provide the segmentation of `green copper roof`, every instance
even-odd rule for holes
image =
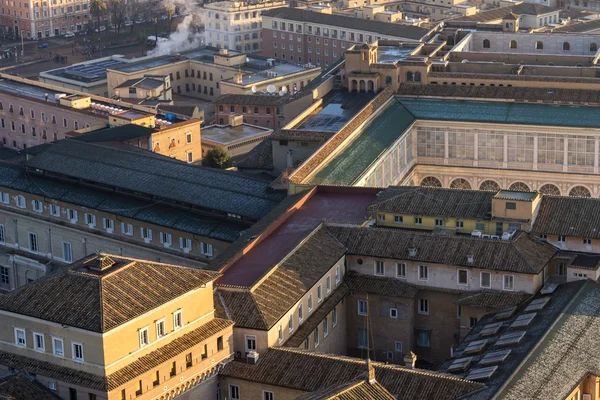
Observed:
[[[312,183],[318,184],[351,185],[377,157],[395,141],[412,123],[416,118],[399,102],[392,99],[385,107],[346,148],[321,169],[312,179]]]
[[[377,158],[397,139],[403,135],[408,127],[416,120],[430,120],[516,124],[551,126],[563,126],[583,128],[600,128],[600,109],[595,107],[562,105],[528,104],[517,103],[403,98],[395,98],[377,115],[347,147],[321,168],[311,180],[312,184],[352,185]]]

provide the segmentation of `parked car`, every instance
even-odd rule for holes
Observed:
[[[38,47],[41,49],[46,48],[48,48],[48,43],[40,43]]]
[[[64,37],[67,38],[71,38],[75,37],[75,34],[72,32],[69,32],[65,33]]]

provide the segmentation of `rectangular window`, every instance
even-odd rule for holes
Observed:
[[[368,313],[368,304],[366,300],[358,300],[358,315],[366,316]]]
[[[337,306],[335,306],[332,311],[332,327],[335,327],[337,323]]]
[[[140,348],[143,347],[147,346],[149,343],[148,328],[144,328],[139,330],[139,340]]]
[[[145,240],[146,241],[151,241],[152,239],[152,230],[148,228],[144,227],[141,227],[140,230],[141,234],[141,238]]]
[[[422,223],[422,218],[420,217],[414,217],[415,224],[417,225],[421,225]]]
[[[72,248],[71,243],[65,242],[63,242],[63,259],[64,261],[69,263],[73,261],[72,252]]]
[[[390,318],[394,318],[394,319],[398,318],[398,310],[395,308],[390,308]]]
[[[460,319],[462,315],[462,308],[460,304],[458,305],[457,306],[457,318]]]
[[[402,342],[398,341],[395,341],[395,351],[401,353],[402,353]]]
[[[565,236],[561,235],[559,235],[558,238],[558,242],[565,242]]]
[[[419,265],[418,268],[419,274],[418,279],[420,280],[427,281],[428,279],[428,266],[424,265]]]
[[[143,391],[143,387],[142,380],[139,380],[137,384],[135,393],[136,397],[141,396]]]
[[[293,314],[291,314],[290,316],[289,314],[288,325],[288,330],[290,333],[292,332],[294,328],[293,327]]]
[[[96,218],[95,215],[94,215],[86,213],[84,215],[84,219],[86,224],[91,227],[95,226],[96,222]]]
[[[417,346],[422,347],[430,347],[430,335],[429,331],[421,330],[417,332]]]
[[[331,291],[331,277],[329,274],[326,279],[326,289],[328,295]]]
[[[385,266],[383,261],[375,261],[374,266],[374,274],[382,276],[385,275]]]
[[[503,275],[503,290],[512,291],[514,290],[514,275]]]
[[[444,225],[444,221],[441,219],[436,219],[435,222],[435,226],[438,227],[443,227]]]
[[[516,210],[516,203],[512,202],[506,202],[506,210]]]
[[[256,337],[254,336],[247,335],[245,336],[246,346],[246,352],[255,351],[256,351]]]
[[[463,269],[459,269],[457,272],[457,281],[458,285],[468,285],[468,271]]]
[[[312,312],[313,304],[312,298],[312,294],[313,293],[309,294],[308,299],[308,311],[309,313]]]
[[[491,273],[487,272],[481,272],[480,275],[480,286],[483,288],[491,288]]]
[[[164,337],[166,333],[165,326],[165,319],[156,322],[156,333],[157,339],[160,338]]]
[[[367,348],[367,330],[364,328],[358,328],[358,348]]]
[[[9,274],[9,268],[4,266],[0,266],[0,282],[3,284],[8,284],[10,283]]]
[[[44,335],[45,334],[33,332],[34,344],[34,349],[37,351],[45,351],[45,340]]]
[[[24,329],[16,328],[14,329],[15,335],[15,344],[20,347],[26,347],[26,334]]]
[[[0,243],[5,243],[5,229],[3,224],[0,224]]]
[[[217,351],[222,351],[224,347],[223,344],[223,337],[221,336],[217,338]]]
[[[49,207],[49,211],[51,216],[60,217],[60,208],[58,205],[54,204],[50,204]]]
[[[322,323],[323,327],[323,335],[325,338],[328,334],[328,320],[326,316]]]
[[[583,241],[584,245],[590,245],[592,244],[592,240],[590,239],[584,238]]]
[[[188,144],[192,143],[192,133],[186,133],[186,143]]]
[[[418,313],[422,315],[429,315],[429,303],[428,299],[419,299],[418,302]]]
[[[20,195],[16,197],[16,203],[19,208],[26,208],[26,202],[24,197]]]
[[[200,245],[200,250],[201,254],[208,256],[212,256],[213,254],[213,247],[212,245],[207,243],[201,242]]]
[[[112,219],[107,218],[103,218],[103,222],[104,228],[105,230],[112,233],[114,230],[114,220]]]
[[[172,235],[168,233],[162,232],[160,232],[160,240],[161,244],[168,246],[170,246],[172,243]]]
[[[67,215],[69,220],[73,223],[74,223],[78,221],[78,212],[75,210],[71,209],[67,209]]]
[[[303,306],[301,303],[298,308],[298,316],[299,322],[302,322],[303,318]]]
[[[170,377],[174,377],[176,374],[177,370],[176,366],[176,362],[174,361],[173,360],[172,366],[170,372]]]
[[[29,247],[30,251],[35,252],[37,252],[38,251],[38,247],[37,234],[33,233],[29,233]]]
[[[53,354],[57,356],[63,357],[64,355],[64,343],[62,338],[53,337],[52,339],[53,347]]]
[[[160,371],[157,370],[155,373],[155,376],[153,382],[153,387],[155,387],[159,385],[160,383]]]
[[[275,400],[274,393],[270,391],[264,391],[263,394],[263,400]]]
[[[240,390],[239,386],[235,385],[229,385],[229,394],[230,400],[240,400]]]
[[[462,229],[463,227],[464,229],[464,222],[462,221],[456,221],[456,228]]]
[[[398,224],[404,223],[403,222],[403,216],[394,216],[394,222]]]
[[[397,263],[396,266],[396,276],[399,278],[406,279],[406,264],[402,263]]]
[[[186,353],[186,369],[189,368],[193,365],[193,360],[192,353],[188,353],[187,355]],[[202,359],[204,359],[206,358],[205,354],[202,354]],[[207,345],[205,344],[204,346],[205,350],[207,349]]]
[[[34,211],[39,213],[43,212],[43,205],[41,201],[37,200],[33,200],[32,203],[32,207]]]
[[[6,204],[10,204],[10,199],[8,193],[2,193],[2,203]]]
[[[72,356],[73,360],[82,362],[84,361],[83,344],[78,342],[72,342]]]
[[[278,327],[278,340],[280,344],[283,342],[283,329],[281,323]]]
[[[319,332],[318,325],[313,332],[314,348],[318,347],[319,343]]]
[[[335,278],[336,286],[340,281],[340,269],[338,265],[335,270]]]
[[[182,314],[182,310],[175,311],[173,315],[174,321],[173,325],[175,330],[181,328],[183,325]]]
[[[322,300],[322,286],[320,285],[318,285],[317,290],[317,301],[319,304]]]
[[[121,229],[123,234],[131,236],[133,235],[133,228],[132,224],[122,222],[121,225]]]
[[[185,251],[191,251],[192,249],[192,240],[188,238],[180,237],[180,248],[184,250]]]

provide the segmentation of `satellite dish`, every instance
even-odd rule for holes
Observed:
[[[275,93],[276,89],[274,85],[268,85],[267,87],[267,91],[271,94]]]
[[[287,93],[287,87],[284,86],[284,88],[283,86],[281,90],[283,93]]]
[[[279,93],[280,96],[284,96],[285,94],[286,93],[282,90],[280,90]]]
[[[256,93],[258,90],[257,86],[255,85],[253,85],[251,89],[252,93]]]

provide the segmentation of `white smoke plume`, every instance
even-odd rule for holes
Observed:
[[[148,52],[147,56],[158,56],[167,55],[180,52],[198,47],[204,43],[204,37],[202,33],[194,32],[190,27],[193,20],[192,14],[186,16],[178,26],[176,31],[170,34],[169,40],[159,41],[154,49]]]

